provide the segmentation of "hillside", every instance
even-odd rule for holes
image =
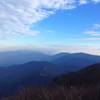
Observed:
[[[35,86],[37,86],[46,85],[50,80],[54,78],[54,77],[59,75],[59,71],[57,71],[57,66],[54,64],[46,62],[32,61],[34,62],[24,63],[26,64],[21,64],[13,66],[5,67],[0,67],[0,94],[3,95],[8,95],[14,92],[15,91],[17,90],[15,89],[19,89],[23,87],[32,86],[30,85]]]
[[[59,77],[56,78],[51,85],[43,87],[38,87],[40,88],[35,87],[31,87],[20,89],[14,96],[4,97],[0,100],[100,100],[100,79],[99,81],[100,77],[100,64],[97,64],[90,66],[77,72],[68,74],[63,76]]]
[[[100,64],[96,64],[92,65],[88,67],[85,68],[73,73],[70,73],[66,75],[67,74],[60,76],[62,77],[55,78],[54,82],[57,84],[61,85],[65,84],[63,85],[70,86],[74,86],[89,85],[93,85],[100,84]]]

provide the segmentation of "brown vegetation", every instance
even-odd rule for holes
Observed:
[[[26,88],[21,90],[14,96],[7,97],[0,99],[3,100],[100,100],[100,88],[99,84],[97,87],[96,85],[94,86],[90,85],[92,86],[85,87],[81,86],[82,87],[72,87],[68,88],[64,86],[60,86],[49,88],[51,87],[47,88],[49,87],[45,88],[43,87],[41,88],[32,88],[34,87]]]

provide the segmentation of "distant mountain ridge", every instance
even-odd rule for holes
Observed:
[[[57,54],[51,57],[49,61],[60,66],[63,66],[61,67],[66,69],[64,70],[67,72],[79,71],[78,70],[90,65],[97,64],[95,63],[100,63],[100,56],[93,55],[82,53],[60,53],[58,54]]]
[[[0,66],[10,66],[18,64],[21,64],[33,61],[42,61],[43,59],[43,61],[47,59],[49,59],[47,58],[51,56],[48,55],[37,51],[25,50],[18,50],[16,51],[12,51],[4,52],[0,52]]]
[[[65,72],[69,72],[76,71],[80,69],[93,64],[98,63],[100,62],[100,56],[93,55],[82,53],[68,53],[64,52],[53,55],[51,55],[43,53],[36,51],[20,50],[19,51],[15,51],[11,52],[13,51],[5,52],[0,52],[0,64],[1,68],[3,66],[10,66],[18,64],[21,64],[33,61],[44,61],[49,62],[53,64],[57,64],[57,66],[62,66],[62,70],[63,68]]]

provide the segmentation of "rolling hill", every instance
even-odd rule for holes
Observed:
[[[32,61],[34,62],[30,62],[28,63],[22,64],[6,67],[0,67],[0,94],[7,94],[5,95],[12,93],[17,89],[24,87],[31,86],[31,85],[34,86],[32,85],[37,86],[46,85],[47,83],[48,82],[53,78],[58,75],[59,75],[59,71],[57,71],[57,66],[54,64],[46,62]]]

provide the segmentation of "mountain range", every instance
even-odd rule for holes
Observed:
[[[22,100],[29,100],[27,99],[34,100],[32,99],[39,100],[62,100],[63,97],[63,100],[69,99],[67,100],[81,100],[79,99],[86,100],[99,100],[100,98],[100,62],[99,64],[95,64],[82,69],[76,72],[66,74],[59,76],[58,76],[50,81],[50,83],[44,87],[37,87],[33,85],[27,84],[27,86],[24,85],[28,82],[32,82],[32,80],[30,76],[28,77],[26,81],[23,81],[26,83],[22,86],[24,86],[22,89],[18,87],[16,87],[20,90],[16,93],[12,92],[12,88],[10,88],[14,86],[13,84],[9,84],[12,85],[11,87],[7,88],[9,86],[6,86],[4,90],[0,93],[2,98],[3,95],[1,93],[4,91],[4,94],[8,92],[10,94],[8,95],[13,95],[11,96],[9,96],[0,100],[19,100],[20,97],[21,99]],[[9,90],[10,91],[5,91],[7,90]],[[31,79],[31,81],[29,81],[30,79]],[[20,84],[21,85],[24,83]],[[41,82],[40,80],[39,82]]]
[[[27,50],[18,50],[16,51],[10,51],[0,52],[0,66],[5,66],[3,67],[8,66],[12,66],[13,65],[26,63],[32,61],[40,61],[48,59],[49,55],[39,52],[35,51]]]
[[[86,78],[86,76],[93,75],[88,72],[87,71],[88,70],[87,66],[90,66],[89,70],[90,69],[92,68],[91,65],[98,63],[100,63],[100,56],[98,56],[82,53],[71,53],[73,54],[67,53],[61,53],[54,55],[49,55],[38,52],[36,53],[35,51],[34,53],[30,51],[31,52],[25,51],[19,51],[17,52],[7,52],[3,54],[1,52],[1,55],[6,59],[1,59],[0,61],[0,65],[1,65],[4,63],[6,65],[5,67],[3,66],[0,67],[0,94],[3,95],[9,95],[18,89],[21,88],[33,85],[37,86],[46,85],[52,81],[55,77],[63,77],[61,76],[65,74],[65,77],[67,73],[67,77],[64,79],[67,80],[71,77],[76,76],[74,79],[76,80],[76,78],[78,83],[81,83],[77,80],[84,80],[79,78],[79,76],[84,72],[79,69],[85,69],[86,67],[86,72],[83,76]],[[96,73],[98,70],[94,73],[96,74]],[[3,60],[3,63],[2,62],[1,60]],[[76,72],[79,74],[74,73]],[[89,75],[87,74],[86,73],[89,73]],[[92,72],[91,69],[90,72]],[[78,70],[80,72],[77,72]],[[90,80],[92,77],[90,78],[89,76]],[[59,78],[57,79],[58,81],[59,79]],[[72,84],[74,82],[73,80]],[[68,77],[68,79],[66,78]],[[79,79],[77,79],[78,77]],[[63,82],[62,80],[61,82]],[[93,70],[94,72],[94,69]]]
[[[53,64],[57,64],[57,66],[62,66],[62,71],[70,72],[72,71],[76,71],[80,69],[93,64],[98,63],[100,62],[100,56],[93,55],[84,53],[60,53],[52,55],[47,54],[40,52],[34,51],[24,50],[20,50],[18,51],[12,51],[4,52],[0,52],[0,64],[1,68],[3,66],[5,67],[14,65],[18,64],[22,64],[34,61],[43,61],[48,62]]]

